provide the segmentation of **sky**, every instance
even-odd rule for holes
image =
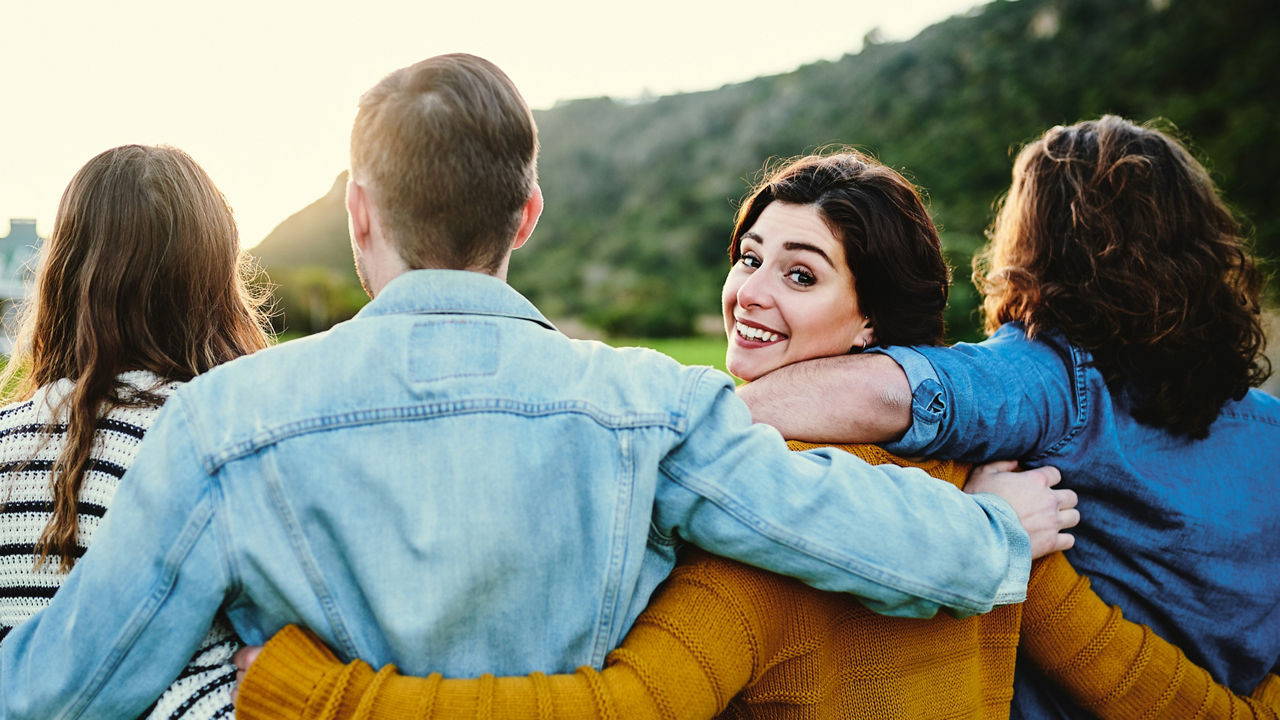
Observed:
[[[443,52],[468,52],[488,58],[507,71],[533,109],[551,108],[558,100],[603,96],[634,98],[711,89],[860,51],[863,37],[874,28],[884,40],[906,40],[928,25],[981,4],[981,0],[831,0],[783,3],[658,0],[623,4],[584,0],[546,0],[542,2],[330,1],[225,0],[199,3],[177,0],[0,0],[0,209],[0,237],[8,232],[8,218],[35,218],[41,236],[49,235],[61,193],[78,168],[99,152],[125,143],[166,144],[185,149],[208,171],[235,211],[244,246],[256,245],[279,222],[324,194],[347,163],[348,135],[357,97],[389,71]]]

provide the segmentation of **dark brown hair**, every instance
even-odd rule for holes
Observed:
[[[732,262],[739,261],[741,239],[770,203],[777,202],[815,207],[834,235],[843,242],[847,263],[854,276],[859,309],[870,319],[878,345],[941,344],[944,330],[943,315],[949,287],[949,272],[941,252],[938,234],[917,189],[899,173],[854,150],[840,149],[791,159],[766,168],[762,178],[738,210],[729,251]]]
[[[61,556],[60,568],[68,571],[74,563],[78,524],[76,501],[89,461],[97,420],[116,405],[159,405],[155,394],[128,392],[116,377],[126,370],[147,370],[167,379],[184,381],[223,362],[268,345],[260,299],[251,296],[241,276],[246,267],[230,208],[205,172],[186,153],[173,148],[130,145],[102,152],[78,171],[63,194],[51,236],[42,248],[34,293],[25,306],[20,335],[4,380],[26,373],[18,388],[19,397],[29,397],[37,388],[67,377],[75,387],[54,413],[66,416],[66,445],[51,471],[53,514],[37,545],[38,567],[54,554]]]
[[[495,65],[472,55],[454,54],[434,57],[389,74],[361,97],[351,136],[351,168],[353,180],[367,189],[382,216],[382,230],[391,238],[409,269],[432,268],[496,270],[508,250],[520,221],[522,208],[533,192],[536,181],[537,133],[531,113],[512,81]]]
[[[974,281],[985,295],[984,308],[988,332],[1007,322],[1021,322],[1029,336],[1054,328],[1077,346],[1090,351],[1113,396],[1124,397],[1137,421],[1194,438],[1203,438],[1228,398],[1238,399],[1270,374],[1260,316],[1261,276],[1245,246],[1241,231],[1203,166],[1177,141],[1162,131],[1110,115],[1097,120],[1051,129],[1017,154],[1012,184],[989,233],[990,245],[975,260]]]

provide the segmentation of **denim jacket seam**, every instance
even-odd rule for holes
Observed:
[[[443,315],[493,317],[525,321],[531,322],[540,326],[549,331],[559,332],[555,326],[543,318],[531,315],[517,314],[496,310],[488,310],[457,308],[451,308],[389,307],[370,312],[367,317],[385,317],[395,315]]]
[[[213,508],[206,488],[193,511],[189,515],[177,540],[165,557],[159,582],[154,583],[143,604],[132,613],[111,650],[69,706],[69,716],[73,718],[80,717],[85,709],[102,690],[147,625],[153,619],[172,591],[177,581],[178,569],[202,534],[208,527],[213,514]]]
[[[278,480],[273,457],[268,454],[261,462],[263,480],[267,496],[278,519],[285,530],[294,559],[300,567],[316,600],[319,604],[343,653],[352,656],[358,656],[359,652],[330,589],[325,582],[300,526],[299,522]]]
[[[879,584],[898,592],[944,606],[967,611],[984,612],[990,609],[991,605],[972,596],[957,594],[950,588],[936,587],[901,576],[875,563],[809,541],[767,521],[719,492],[712,494],[699,484],[688,480],[677,462],[673,460],[664,464],[677,472],[667,472],[673,481],[715,505],[742,523],[753,532],[819,562]]]
[[[618,617],[618,609],[622,604],[622,572],[628,552],[628,540],[630,536],[630,514],[635,484],[634,471],[633,443],[629,434],[623,432],[618,435],[621,458],[624,466],[619,474],[620,481],[612,525],[613,538],[610,547],[608,567],[605,573],[605,586],[602,598],[601,610],[591,651],[591,665],[601,667],[610,649],[610,643],[615,625],[622,619]]]
[[[1226,417],[1262,423],[1273,426],[1280,427],[1280,419],[1273,417],[1258,414],[1249,412],[1242,412],[1225,409],[1219,412],[1221,417]]]
[[[230,462],[253,454],[265,448],[291,438],[335,429],[394,422],[427,420],[458,415],[485,413],[502,413],[535,417],[562,414],[578,414],[588,417],[601,426],[612,430],[652,427],[668,428],[680,432],[686,424],[684,416],[676,412],[661,412],[626,414],[610,413],[590,403],[579,401],[563,401],[548,403],[532,403],[501,398],[484,398],[437,403],[329,413],[281,424],[242,440],[231,442],[213,453],[206,462],[206,471],[212,474]]]
[[[1073,344],[1067,343],[1070,355],[1074,397],[1075,403],[1072,408],[1073,416],[1072,422],[1063,437],[1042,451],[1026,458],[1032,461],[1059,454],[1067,448],[1086,427],[1089,409],[1089,399],[1086,360],[1082,351]]]
[[[682,384],[680,397],[677,403],[679,409],[675,415],[675,422],[672,427],[674,431],[682,435],[689,431],[688,420],[693,414],[693,404],[703,383],[711,374],[713,368],[705,367],[693,367],[688,372],[688,379]]]

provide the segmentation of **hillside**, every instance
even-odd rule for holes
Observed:
[[[1280,6],[1272,0],[998,0],[968,15],[936,24],[905,43],[868,43],[858,54],[715,90],[634,103],[602,98],[569,102],[536,114],[543,146],[539,173],[548,205],[534,239],[512,259],[510,281],[553,317],[575,317],[609,332],[636,335],[681,335],[693,331],[700,315],[716,314],[734,205],[767,157],[795,155],[832,142],[858,145],[927,188],[957,280],[948,320],[953,339],[975,337],[975,296],[968,281],[970,255],[981,243],[993,202],[1008,183],[1012,149],[1050,126],[1111,112],[1137,119],[1164,116],[1195,141],[1231,201],[1254,225],[1261,254],[1280,256],[1280,221],[1273,209],[1280,155],[1280,97],[1268,72],[1280,58]],[[344,270],[354,283],[341,208],[329,195],[286,221],[258,248],[273,279],[280,284],[286,323],[293,329],[310,330],[353,312],[360,296],[335,282]],[[331,267],[333,272],[302,271],[307,264]]]

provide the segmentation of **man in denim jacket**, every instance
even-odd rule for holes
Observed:
[[[728,377],[706,368],[686,368],[657,353],[569,340],[504,282],[509,255],[530,237],[543,203],[535,178],[536,134],[529,110],[501,70],[472,56],[441,56],[393,73],[363,96],[353,132],[348,207],[357,266],[373,301],[350,322],[217,368],[178,390],[157,419],[94,543],[47,610],[11,633],[0,648],[0,692],[5,717],[135,717],[184,665],[220,607],[246,642],[261,644],[287,622],[306,624],[343,657],[398,664],[405,673],[513,674],[602,664],[674,564],[678,540],[800,578],[816,587],[858,594],[876,611],[907,616],[931,616],[940,606],[970,614],[1024,598],[1030,543],[1010,505],[993,496],[967,496],[917,470],[869,466],[845,452],[789,453],[778,432],[751,422]],[[1043,470],[1037,503],[1058,515]]]

